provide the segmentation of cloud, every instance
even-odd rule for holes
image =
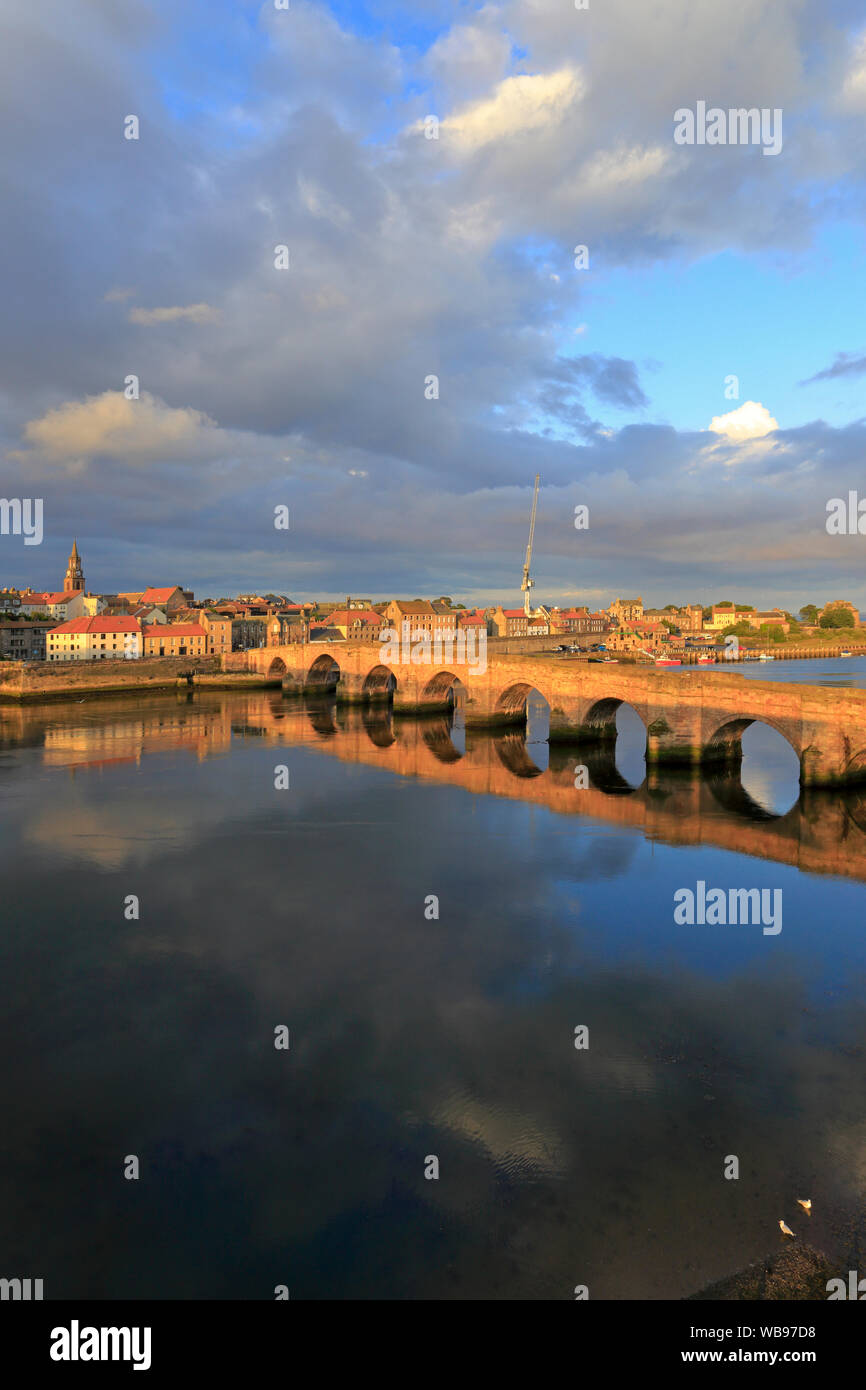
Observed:
[[[508,77],[497,84],[492,96],[468,104],[441,123],[444,134],[453,138],[461,149],[468,152],[478,150],[490,143],[510,140],[514,137],[536,131],[549,133],[551,126],[561,122],[578,101],[582,90],[582,82],[577,71],[569,66],[550,73]]]
[[[779,428],[778,423],[761,403],[748,400],[740,407],[726,414],[712,418],[708,429],[732,440],[740,442],[763,437]]]
[[[149,326],[162,323],[181,321],[203,324],[215,322],[219,317],[219,311],[204,302],[183,306],[156,307],[151,309],[133,308],[129,311],[129,321],[136,324]]]
[[[68,461],[97,456],[108,456],[139,459],[189,452],[191,446],[199,442],[203,431],[215,428],[214,423],[200,412],[189,408],[171,408],[144,391],[139,400],[128,400],[122,392],[106,392],[79,402],[68,402],[27,423],[24,429],[24,441],[48,460]]]
[[[866,355],[856,356],[850,353],[839,352],[830,367],[824,369],[800,383],[802,385],[810,384],[818,381],[836,379],[851,376],[859,376],[866,372]]]

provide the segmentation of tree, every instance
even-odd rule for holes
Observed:
[[[816,605],[812,604],[806,604],[799,611],[799,616],[802,622],[808,625],[814,625],[818,620],[818,609]]]
[[[746,637],[754,635],[754,630],[750,624],[744,621],[733,624],[728,624],[722,631],[722,636],[733,635],[740,637]]]
[[[819,620],[819,626],[823,629],[855,628],[854,616],[849,609],[841,608],[834,608],[824,613]]]

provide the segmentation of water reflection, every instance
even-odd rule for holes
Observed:
[[[661,772],[626,779],[614,750],[553,747],[544,767],[519,735],[465,734],[459,718],[395,719],[388,708],[337,708],[326,692],[300,703],[263,695],[186,695],[0,710],[0,960],[6,1003],[0,1041],[11,1063],[0,1078],[0,1220],[22,1270],[39,1270],[52,1297],[268,1298],[283,1281],[295,1297],[565,1298],[583,1281],[596,1298],[680,1297],[773,1252],[792,1197],[808,1192],[816,1203],[808,1237],[847,1269],[866,1239],[866,1146],[861,1104],[866,1080],[866,963],[861,926],[866,870],[866,793],[799,795],[783,815],[773,815],[736,779]],[[694,879],[785,887],[785,932],[774,942],[747,929],[713,933],[673,925],[672,891]],[[721,1181],[723,1156],[743,1145],[749,1166],[741,1185]],[[142,1155],[142,1182],[120,1180],[123,1154]],[[291,1027],[291,1053],[274,1052],[273,1027]],[[122,919],[126,894],[141,895],[141,921]],[[574,1026],[590,1026],[590,1051],[574,1051]],[[424,1156],[439,1156],[441,1181],[424,1181]],[[289,764],[291,788],[275,791],[274,767]],[[426,895],[439,896],[439,920],[424,917]],[[575,787],[577,765],[588,767],[589,786]]]

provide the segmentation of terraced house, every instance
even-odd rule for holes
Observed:
[[[127,616],[96,616],[75,618],[56,627],[46,635],[46,655],[48,661],[127,659],[139,659],[142,654],[142,628],[137,619]]]
[[[143,626],[143,653],[145,657],[173,656],[207,656],[208,634],[204,628],[196,624],[177,623],[164,625],[158,624]]]

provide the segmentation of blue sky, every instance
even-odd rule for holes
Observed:
[[[615,0],[580,13],[556,0],[449,3],[251,3],[152,0],[120,11],[107,0],[48,0],[36,10],[2,0],[7,40],[0,63],[0,105],[17,138],[1,151],[7,250],[0,274],[7,314],[0,330],[2,495],[44,497],[47,539],[39,549],[0,536],[0,582],[53,586],[77,534],[91,585],[107,591],[182,580],[203,595],[269,588],[301,597],[455,592],[468,600],[517,597],[533,474],[543,475],[536,546],[537,598],[596,604],[635,590],[649,602],[741,599],[790,607],[843,595],[866,608],[860,537],[828,537],[825,504],[862,481],[866,336],[862,330],[866,63],[865,17],[852,0],[671,0],[662,8]],[[756,146],[677,146],[673,112],[698,103],[783,111],[783,150],[768,158]],[[576,538],[571,522],[576,502],[590,505],[590,530]],[[290,505],[291,534],[274,536],[273,507]],[[139,141],[122,139],[126,114],[140,117]],[[289,273],[275,269],[275,246],[291,248]],[[573,267],[575,245],[589,246],[589,270]],[[127,374],[139,377],[139,399],[122,394]],[[428,115],[438,118],[438,140],[424,138]],[[431,374],[439,378],[438,398],[424,397]]]

